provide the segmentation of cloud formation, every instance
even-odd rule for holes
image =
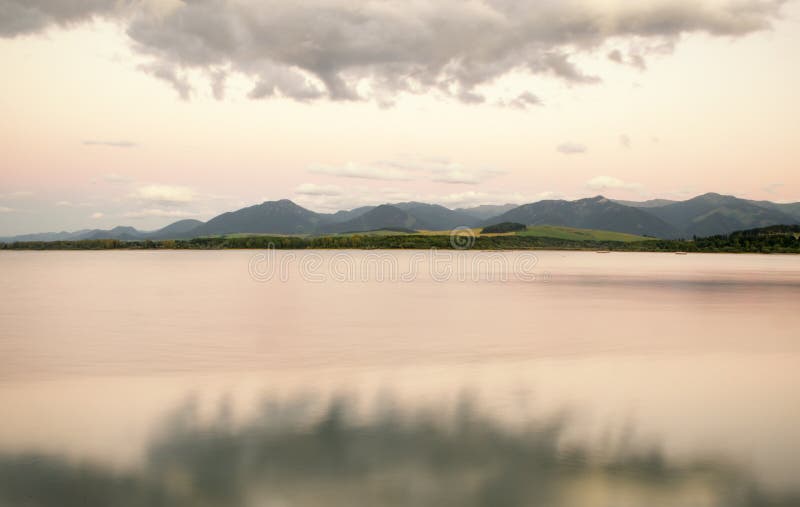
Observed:
[[[122,22],[135,50],[152,58],[141,69],[171,84],[184,99],[190,97],[193,90],[186,76],[187,69],[205,73],[216,97],[223,97],[226,75],[237,72],[256,81],[248,96],[255,99],[280,96],[302,101],[319,99],[342,100],[373,100],[382,104],[390,103],[401,93],[432,93],[468,103],[480,103],[486,100],[480,88],[513,71],[550,75],[575,84],[592,84],[601,80],[575,64],[574,54],[591,52],[613,42],[636,39],[657,43],[675,40],[682,34],[699,32],[734,37],[769,28],[784,0],[653,0],[646,2],[599,3],[586,0],[395,0],[357,2],[350,0],[310,0],[303,2],[267,0],[0,0],[0,36],[10,37],[40,31],[51,25],[69,25],[99,17],[112,17]],[[625,56],[617,49],[607,56],[613,60],[644,68],[644,57],[637,52]],[[522,107],[539,102],[524,95],[504,101]]]
[[[164,205],[181,205],[193,202],[197,196],[196,192],[190,188],[182,186],[160,185],[147,185],[137,188],[130,196],[131,198],[142,201]]]
[[[113,0],[0,0],[0,37],[11,37],[41,31],[52,25],[59,25],[64,26],[89,20],[95,17],[113,15],[119,12],[126,2]]]
[[[338,177],[362,179],[372,180],[405,181],[413,179],[411,174],[404,170],[383,164],[361,165],[349,162],[341,166],[313,166],[308,169],[312,173],[329,175]]]
[[[486,180],[499,175],[505,174],[505,171],[491,168],[468,168],[459,163],[443,158],[429,158],[414,156],[401,156],[396,159],[377,161],[367,164],[360,164],[349,162],[341,166],[313,166],[308,169],[312,173],[329,175],[339,177],[373,180],[398,181],[407,181],[423,179],[439,183],[464,184],[479,184]],[[319,187],[307,187],[311,191],[319,191]]]

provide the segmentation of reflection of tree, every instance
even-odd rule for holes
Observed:
[[[204,422],[191,404],[177,410],[151,445],[143,468],[118,474],[97,464],[73,463],[58,457],[31,455],[0,455],[0,506],[108,506],[415,505],[448,505],[651,506],[800,506],[800,497],[775,496],[763,492],[745,472],[722,460],[698,459],[690,463],[670,463],[660,451],[620,450],[604,458],[594,458],[588,448],[564,445],[562,435],[567,424],[563,418],[533,422],[521,430],[510,430],[482,416],[467,403],[446,420],[419,413],[411,415],[390,407],[367,419],[357,419],[351,405],[339,399],[319,413],[313,404],[299,400],[287,404],[266,403],[262,415],[240,424],[234,423],[224,410],[216,420]]]

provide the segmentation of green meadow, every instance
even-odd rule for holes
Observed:
[[[577,241],[605,241],[634,242],[652,240],[652,238],[630,234],[611,231],[588,229],[583,229],[559,226],[541,225],[536,226],[528,226],[525,231],[519,231],[513,234],[523,236],[543,237]]]

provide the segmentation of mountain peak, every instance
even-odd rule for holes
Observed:
[[[710,192],[703,194],[696,197],[694,199],[718,200],[729,199],[735,199],[737,200],[740,199],[734,196],[716,193],[714,192]]]
[[[281,199],[272,201],[265,201],[261,204],[266,205],[272,205],[293,206],[299,206],[291,200],[283,198],[285,199]]]
[[[117,226],[110,230],[110,232],[115,233],[121,234],[122,233],[138,233],[137,229],[131,226]]]
[[[574,202],[582,202],[601,203],[607,202],[609,201],[605,196],[601,195],[597,195],[597,196],[581,199]]]

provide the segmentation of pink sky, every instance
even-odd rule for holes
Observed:
[[[279,2],[265,12],[258,2],[150,0],[120,10],[115,2],[98,1],[94,11],[83,2],[62,1],[58,8],[12,0],[10,10],[0,16],[0,59],[4,67],[0,109],[0,235],[121,225],[152,229],[184,217],[207,219],[215,214],[268,199],[289,198],[314,210],[326,211],[385,202],[420,200],[454,207],[602,194],[620,199],[685,198],[710,191],[778,201],[800,201],[800,100],[800,66],[792,64],[800,47],[800,4],[755,1],[742,10],[723,0],[657,0],[633,4],[610,2],[518,2],[523,11],[495,2],[416,2],[401,10],[399,2],[311,2],[304,10]],[[558,26],[559,14],[570,15],[574,26]],[[297,39],[292,23],[306,31]],[[328,39],[334,28],[342,37]]]

